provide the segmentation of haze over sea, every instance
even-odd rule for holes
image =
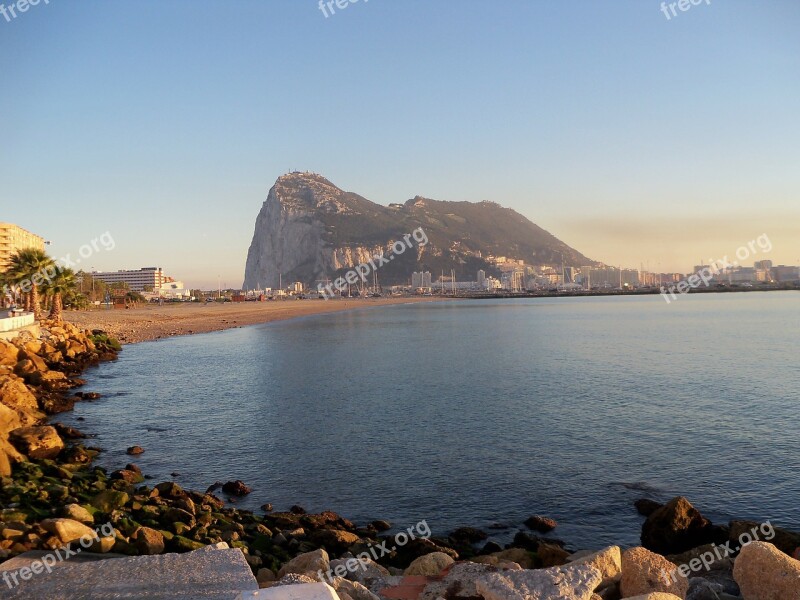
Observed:
[[[460,526],[509,525],[494,536],[503,542],[533,513],[558,519],[556,535],[575,547],[638,543],[641,520],[631,503],[642,496],[661,500],[684,494],[715,523],[734,518],[770,519],[774,525],[800,529],[795,503],[800,494],[800,460],[798,432],[800,369],[795,348],[800,327],[800,294],[792,292],[687,295],[669,305],[659,296],[531,299],[439,302],[354,311],[127,346],[117,362],[88,371],[88,389],[105,395],[100,401],[79,403],[64,422],[98,434],[96,444],[105,450],[100,463],[116,468],[128,461],[124,449],[138,443],[147,451],[135,460],[156,481],[168,480],[173,471],[183,486],[201,490],[215,482],[241,478],[255,490],[238,505],[252,510],[269,501],[280,511],[298,503],[310,511],[330,509],[359,522],[382,517],[404,527],[425,518],[436,536]]]

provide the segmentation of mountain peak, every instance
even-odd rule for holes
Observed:
[[[560,264],[562,255],[567,266],[582,266],[593,262],[517,212],[489,200],[477,203],[438,201],[418,195],[402,204],[380,205],[354,193],[344,191],[319,174],[295,171],[280,176],[271,190],[259,213],[247,260],[244,289],[254,289],[258,286],[276,287],[281,277],[286,281],[300,281],[315,288],[318,282],[337,277],[380,252],[391,252],[392,243],[418,228],[425,230],[429,243],[404,254],[381,269],[381,281],[385,284],[406,284],[413,271],[449,272],[455,268],[459,280],[474,279],[479,268],[490,274],[499,273],[498,268],[483,257],[502,256],[523,261],[529,265]]]

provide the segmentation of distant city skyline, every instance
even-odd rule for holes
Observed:
[[[50,2],[0,23],[0,51],[3,57],[0,133],[1,220],[16,224],[52,242],[47,251],[56,257],[71,253],[104,232],[112,233],[117,246],[88,260],[85,269],[115,270],[157,265],[192,287],[241,286],[256,214],[276,178],[291,169],[317,171],[339,186],[384,205],[421,195],[439,200],[493,201],[512,208],[590,258],[612,265],[658,272],[688,272],[694,265],[729,254],[748,241],[768,233],[773,264],[800,265],[800,169],[800,117],[791,100],[800,94],[799,4],[789,0],[758,4],[737,0],[705,5],[665,19],[660,2],[558,3],[512,1],[501,7],[478,2],[434,3],[421,1],[359,3],[326,18],[315,1],[239,2],[224,11],[216,1],[180,0],[166,4]]]

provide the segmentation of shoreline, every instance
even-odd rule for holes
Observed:
[[[283,576],[302,576],[305,583],[322,580],[327,571],[377,548],[368,564],[370,577],[364,579],[363,598],[390,600],[407,575],[431,577],[426,583],[433,585],[451,569],[484,575],[523,570],[525,577],[539,577],[549,570],[558,575],[570,569],[591,569],[587,563],[614,567],[606,585],[611,597],[620,597],[620,576],[647,570],[647,591],[676,591],[681,600],[690,586],[689,577],[723,583],[725,591],[738,592],[733,556],[748,543],[762,539],[768,561],[780,565],[800,554],[800,534],[763,523],[741,520],[712,524],[681,496],[662,504],[643,497],[630,507],[644,517],[640,546],[625,550],[617,544],[600,549],[588,540],[583,551],[558,537],[558,522],[538,514],[509,526],[516,532],[511,543],[499,544],[490,531],[468,526],[433,534],[424,519],[415,528],[422,536],[398,542],[404,524],[377,521],[355,523],[332,511],[309,514],[298,505],[273,512],[272,504],[262,505],[260,513],[235,507],[238,500],[252,492],[245,481],[218,481],[205,491],[185,489],[173,481],[154,482],[134,462],[142,450],[135,446],[128,449],[130,464],[104,469],[94,462],[103,449],[90,446],[86,435],[71,426],[58,425],[58,413],[68,412],[77,401],[98,399],[102,392],[69,392],[85,386],[80,376],[87,367],[116,359],[119,346],[107,334],[78,330],[74,325],[45,324],[45,340],[17,339],[16,345],[3,342],[9,382],[15,382],[19,393],[39,404],[37,409],[22,411],[23,403],[12,404],[21,417],[48,416],[33,426],[9,431],[10,437],[27,455],[13,454],[14,470],[1,478],[0,519],[7,525],[0,534],[0,562],[31,550],[52,550],[74,542],[77,534],[96,536],[87,548],[91,553],[136,556],[189,552],[223,542],[240,550],[260,587],[289,583]],[[709,548],[730,548],[733,553],[719,556],[712,571],[685,567],[710,554]],[[380,305],[364,303],[344,304],[324,313]],[[348,579],[331,579],[337,589],[348,589]],[[602,583],[598,572],[592,585],[599,590]],[[397,544],[385,552],[381,549],[393,542]],[[356,577],[357,570],[343,574]]]
[[[368,308],[449,300],[453,298],[423,297],[391,298],[282,300],[263,302],[227,303],[167,303],[162,306],[150,305],[132,309],[102,309],[83,311],[64,311],[64,320],[82,329],[103,330],[125,345],[194,334],[207,333],[304,317]]]

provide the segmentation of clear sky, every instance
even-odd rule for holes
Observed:
[[[401,202],[418,194],[442,200],[493,200],[515,209],[593,259],[617,265],[686,272],[702,258],[720,258],[763,233],[769,234],[775,263],[800,264],[800,3],[795,0],[707,0],[667,19],[658,0],[456,0],[361,0],[326,18],[315,0],[79,0],[44,0],[8,21],[0,15],[0,219],[15,222],[52,240],[51,253],[60,257],[109,230],[117,246],[88,258],[84,265],[105,270],[157,265],[193,286],[240,285],[256,215],[274,180],[289,169],[312,170],[379,203]]]

